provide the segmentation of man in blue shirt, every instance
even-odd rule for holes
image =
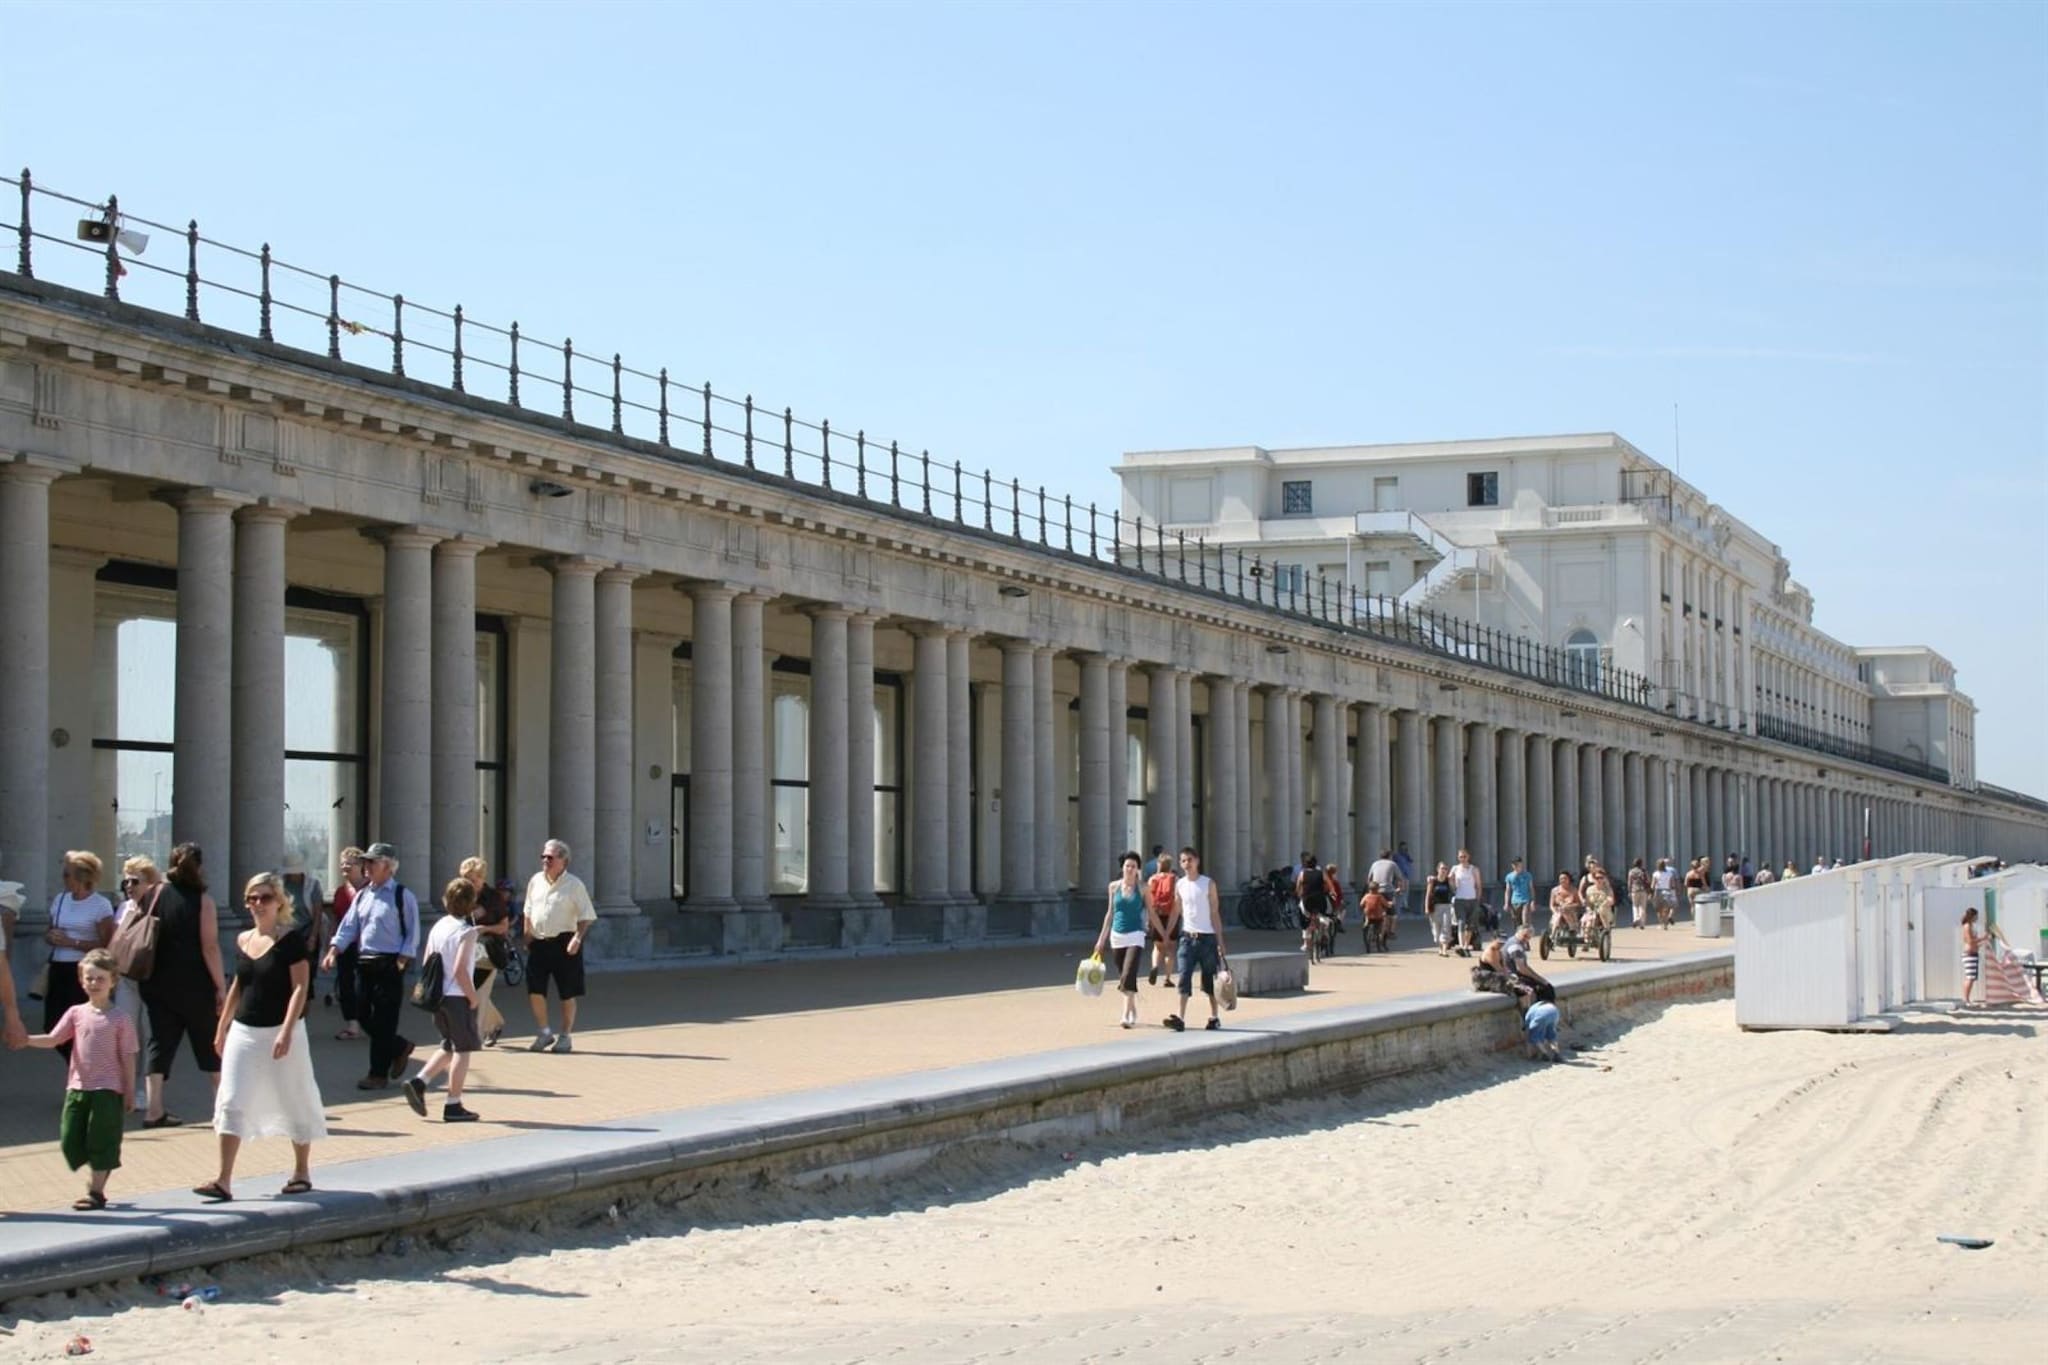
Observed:
[[[364,851],[369,880],[354,896],[336,931],[323,964],[330,971],[339,955],[354,945],[358,948],[357,978],[361,1020],[370,1040],[370,1070],[357,1084],[358,1090],[380,1090],[400,1076],[415,1046],[398,1032],[407,971],[417,956],[420,939],[420,911],[416,897],[397,880],[398,852],[390,843],[377,842]]]
[[[1394,860],[1400,872],[1402,887],[1406,888],[1406,899],[1408,903],[1404,908],[1411,912],[1415,912],[1420,889],[1414,881],[1414,863],[1407,844],[1404,840],[1398,844]]]
[[[1507,893],[1509,913],[1515,924],[1527,926],[1533,902],[1533,882],[1520,857],[1511,859],[1511,869],[1504,880]]]

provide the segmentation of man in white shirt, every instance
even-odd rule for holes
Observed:
[[[1469,850],[1459,849],[1455,866],[1450,870],[1453,892],[1453,902],[1458,928],[1458,951],[1461,956],[1468,956],[1476,944],[1480,928],[1481,910],[1484,892],[1483,875],[1471,860]]]
[[[0,1042],[10,1049],[26,1047],[27,1034],[18,1012],[10,954],[11,924],[0,930]],[[0,898],[12,897],[12,903],[4,907],[10,911],[17,910],[20,902],[16,883],[0,883]]]
[[[1820,875],[1829,870],[1827,859],[1824,855],[1818,855],[1811,870],[1811,875]]]
[[[586,992],[582,944],[597,916],[584,884],[568,868],[570,849],[562,840],[550,838],[542,847],[542,868],[529,880],[523,909],[524,939],[528,955],[527,988],[537,1033],[528,1050],[570,1053],[578,1000]],[[559,1035],[548,1025],[547,988],[552,979],[560,1002],[563,1022]]]
[[[1390,850],[1382,849],[1378,857],[1370,866],[1367,877],[1368,884],[1379,889],[1388,899],[1398,905],[1405,880],[1397,862],[1393,859]]]
[[[1181,913],[1182,933],[1178,950],[1179,988],[1179,1010],[1164,1021],[1167,1028],[1183,1032],[1195,969],[1201,969],[1201,987],[1208,1000],[1210,1012],[1206,1030],[1222,1029],[1215,990],[1215,980],[1225,953],[1220,898],[1212,879],[1201,873],[1199,854],[1191,845],[1180,850],[1182,874],[1175,887]]]

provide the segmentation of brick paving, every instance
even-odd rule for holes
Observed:
[[[311,1021],[316,1074],[328,1103],[329,1138],[314,1148],[315,1182],[321,1165],[535,1129],[572,1128],[595,1122],[1134,1037],[1119,1030],[1114,989],[1094,1001],[1077,997],[1070,982],[1083,945],[1071,941],[881,956],[593,973],[572,1055],[525,1052],[533,1030],[522,991],[499,990],[509,1024],[503,1047],[475,1055],[466,1098],[484,1122],[461,1126],[417,1119],[393,1089],[366,1097],[353,1087],[366,1068],[368,1043],[336,1041],[336,1011],[316,1006]],[[66,1171],[55,1142],[64,1069],[51,1052],[20,1052],[0,1058],[0,1179],[9,1207],[28,1210],[66,1207],[83,1186],[83,1175]],[[1466,987],[1469,964],[1420,946],[1422,925],[1404,920],[1405,951],[1360,957],[1355,929],[1340,941],[1341,956],[1314,970],[1308,991],[1281,997],[1244,999],[1227,1024],[1248,1027],[1262,1018]],[[146,1132],[132,1119],[111,1197],[189,1186],[211,1177],[215,1167],[209,1090],[183,1053],[167,1086],[169,1107],[191,1126]],[[1616,931],[1616,962],[1650,961],[1710,946],[1682,924],[1670,930]],[[249,1143],[237,1164],[237,1192],[270,1193],[289,1168],[289,1147],[280,1140]],[[1297,934],[1236,932],[1228,940],[1238,953],[1298,946]],[[1174,999],[1162,986],[1141,986],[1140,1021],[1155,1032]],[[433,1035],[427,1017],[408,1006],[402,1026],[423,1048]],[[1559,976],[1586,965],[1555,958],[1545,969]]]

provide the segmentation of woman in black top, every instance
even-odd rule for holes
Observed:
[[[176,1127],[183,1121],[164,1109],[163,1086],[181,1039],[189,1036],[196,1065],[218,1085],[220,1062],[214,1043],[225,993],[215,902],[206,892],[200,847],[186,842],[173,848],[165,884],[139,898],[139,913],[156,915],[159,920],[154,966],[149,978],[139,984],[150,1027],[146,1082],[146,1128]]]
[[[310,1192],[310,1146],[326,1132],[303,1016],[310,996],[311,970],[305,935],[293,929],[291,908],[281,879],[270,872],[250,878],[244,899],[255,926],[238,937],[239,960],[213,1043],[222,1060],[222,1078],[216,1100],[214,1126],[219,1136],[220,1166],[217,1178],[193,1191],[213,1202],[229,1201],[234,1164],[243,1139],[281,1135],[292,1141],[295,1171],[281,1192],[289,1195]]]

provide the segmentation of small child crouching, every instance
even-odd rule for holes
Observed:
[[[106,1208],[105,1188],[112,1171],[119,1167],[125,1115],[135,1108],[134,1081],[139,1043],[133,1021],[113,1006],[118,974],[113,956],[102,948],[88,951],[78,963],[79,978],[88,1000],[67,1010],[49,1033],[29,1036],[28,1045],[53,1049],[68,1042],[72,1045],[60,1125],[60,1149],[71,1170],[90,1166],[88,1192],[71,1206],[80,1212]]]

